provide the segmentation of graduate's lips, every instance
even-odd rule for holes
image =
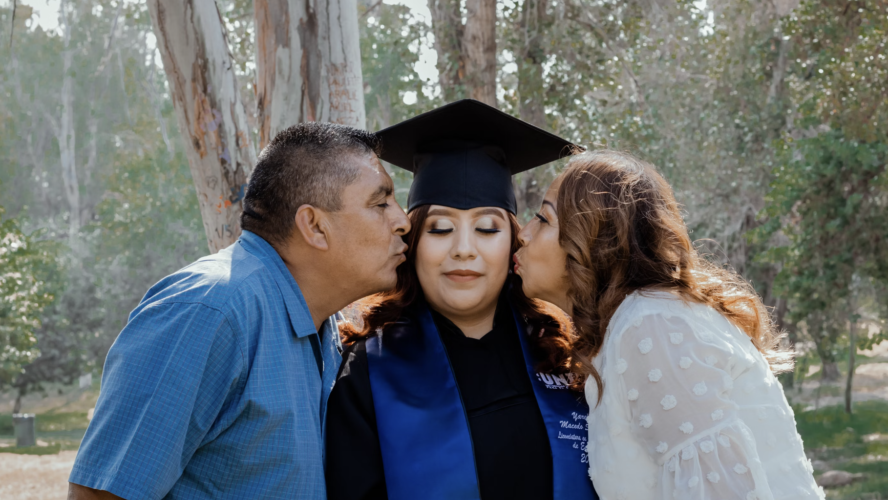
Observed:
[[[455,270],[444,273],[445,276],[454,281],[459,282],[465,282],[474,280],[484,275],[475,271],[467,270]]]
[[[514,263],[513,272],[517,273],[519,269],[521,266],[517,253],[513,254],[513,259],[512,259]]]

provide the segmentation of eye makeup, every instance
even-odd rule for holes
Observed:
[[[452,232],[455,228],[453,223],[449,219],[444,218],[433,220],[429,225],[429,229],[426,231],[430,234],[447,234]]]
[[[434,220],[429,223],[426,232],[430,234],[447,234],[451,233],[456,229],[453,222],[445,218]],[[483,217],[474,223],[474,230],[483,234],[493,234],[501,232],[501,230],[497,225],[496,221],[489,217]]]
[[[500,232],[500,230],[497,226],[496,222],[489,216],[486,216],[476,221],[475,226],[475,230],[481,233],[487,234],[491,234]]]

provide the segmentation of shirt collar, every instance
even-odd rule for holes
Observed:
[[[237,242],[242,245],[247,252],[259,258],[270,272],[282,295],[291,324],[297,337],[303,337],[318,333],[315,326],[303,295],[297,283],[276,250],[265,240],[257,234],[244,230]]]

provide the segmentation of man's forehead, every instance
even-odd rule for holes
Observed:
[[[394,183],[375,154],[359,158],[357,162],[359,173],[358,181],[353,183],[346,189],[352,189],[355,195],[365,196],[366,195],[372,197],[386,195],[394,191]]]
[[[365,156],[361,156],[356,158],[358,164],[363,175],[374,177],[389,177],[380,160],[373,152]]]

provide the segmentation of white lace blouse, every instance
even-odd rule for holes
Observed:
[[[635,292],[622,303],[612,319],[602,349],[593,361],[602,377],[604,386],[602,401],[596,407],[598,392],[594,379],[586,382],[585,391],[591,410],[588,420],[589,473],[601,500],[703,499],[721,500],[824,499],[824,495],[813,479],[813,469],[805,456],[792,411],[766,360],[743,332],[709,306],[685,303],[669,292]]]

